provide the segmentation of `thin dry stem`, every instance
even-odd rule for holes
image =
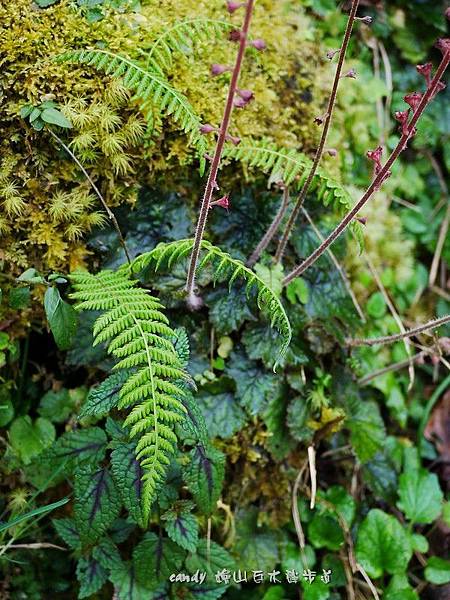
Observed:
[[[251,255],[246,264],[249,267],[253,266],[258,260],[264,250],[265,250],[275,234],[284,216],[290,201],[289,188],[284,185],[281,205],[271,224]]]
[[[214,153],[212,160],[207,182],[202,200],[195,233],[194,242],[190,259],[186,285],[186,290],[189,303],[195,308],[199,303],[194,301],[195,297],[194,291],[196,271],[203,237],[210,208],[212,196],[217,184],[216,180],[220,165],[224,146],[228,130],[233,109],[233,103],[238,83],[246,47],[251,19],[255,0],[248,0],[245,7],[245,14],[243,27],[240,33],[240,40],[236,59],[231,78],[226,102]]]
[[[397,371],[402,369],[410,365],[411,361],[418,361],[426,356],[431,354],[431,351],[424,350],[408,358],[398,362],[389,365],[385,367],[375,371],[361,378],[357,381],[358,385],[365,385],[374,379],[387,373],[393,371]]]
[[[379,597],[377,590],[373,584],[371,580],[364,569],[361,565],[361,564],[357,562],[356,565],[358,570],[361,574],[366,582],[375,600],[380,600]]]
[[[305,569],[307,568],[307,564],[305,552],[305,537],[298,508],[298,493],[304,471],[306,470],[306,461],[302,466],[299,471],[296,479],[294,485],[292,493],[292,511],[294,523],[298,539],[299,544],[302,563]]]
[[[299,213],[321,160],[325,146],[331,122],[343,66],[354,23],[357,10],[359,4],[359,0],[353,0],[344,36],[342,45],[340,49],[338,62],[329,99],[321,137],[316,151],[311,169],[299,193],[296,204],[290,216],[284,232],[277,249],[275,256],[275,262],[281,262],[286,246]]]
[[[450,314],[443,317],[434,319],[424,324],[412,329],[405,331],[407,332],[375,338],[349,339],[346,340],[346,344],[351,347],[360,346],[365,346],[384,345],[394,343],[403,339],[418,335],[421,333],[435,329],[449,322],[450,322]]]
[[[118,234],[119,240],[126,256],[126,258],[129,264],[131,263],[131,258],[117,220],[114,214],[109,207],[98,188],[83,165],[69,147],[50,129],[47,129],[52,136],[69,155],[78,166],[96,194]]]
[[[431,83],[423,95],[421,100],[410,121],[406,130],[402,135],[397,145],[366,191],[361,198],[319,247],[315,250],[299,265],[292,270],[283,280],[283,285],[286,285],[296,277],[300,275],[316,262],[333,242],[344,232],[362,208],[372,196],[374,192],[378,190],[389,175],[392,165],[407,146],[407,143],[414,133],[416,124],[426,107],[437,92],[438,85],[450,61],[450,50],[444,54],[442,61],[438,67]]]
[[[311,488],[310,509],[314,509],[317,491],[317,479],[316,460],[316,456],[314,446],[308,446],[308,454]]]

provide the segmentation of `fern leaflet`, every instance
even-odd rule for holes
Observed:
[[[238,146],[226,147],[224,151],[224,156],[239,161],[250,168],[258,168],[264,173],[270,175],[271,179],[281,180],[287,185],[294,185],[295,189],[300,189],[307,177],[313,162],[304,154],[300,153],[293,149],[281,149],[274,144],[267,140],[258,141],[244,140]],[[319,168],[310,187],[316,192],[317,197],[326,207],[332,203],[336,209],[347,212],[353,205],[351,197],[341,184],[330,178]]]
[[[187,377],[172,342],[177,336],[169,326],[167,318],[161,311],[162,305],[144,289],[137,287],[137,282],[132,280],[124,270],[114,272],[105,270],[95,275],[84,272],[75,272],[70,276],[75,292],[70,295],[77,301],[76,310],[100,310],[105,312],[96,321],[93,328],[94,345],[108,341],[108,352],[118,359],[114,369],[132,370],[119,393],[119,408],[130,411],[123,425],[130,428],[130,437],[137,439],[136,456],[143,470],[143,514],[147,522],[156,492],[163,479],[177,444],[175,425],[184,420],[185,409],[181,400],[185,394],[184,381]]]
[[[291,339],[291,326],[281,301],[262,279],[240,261],[234,258],[209,242],[204,240],[202,244],[203,255],[198,267],[199,271],[210,263],[214,268],[214,283],[223,278],[227,279],[230,287],[239,276],[246,280],[246,291],[248,295],[253,288],[257,293],[256,299],[258,307],[264,311],[270,319],[272,327],[276,327],[282,338],[280,353],[280,359],[285,354]],[[189,255],[192,250],[194,239],[185,239],[167,243],[161,243],[151,251],[141,255],[133,261],[131,268],[134,272],[138,272],[149,266],[157,270],[163,265],[170,268],[173,264]],[[126,264],[122,269],[129,269]]]
[[[186,97],[171,86],[165,77],[151,69],[146,69],[136,62],[128,58],[106,50],[96,49],[84,49],[67,52],[58,56],[55,60],[86,64],[104,72],[108,75],[122,78],[124,86],[133,91],[135,95],[134,98],[141,100],[143,112],[147,114],[148,120],[152,121],[152,110],[155,106],[163,115],[171,117],[188,136],[189,141],[198,151],[203,171],[205,163],[204,155],[207,151],[207,143],[204,136],[200,133],[201,121]]]
[[[219,20],[204,18],[196,18],[176,22],[174,25],[163,31],[153,43],[149,51],[145,54],[147,57],[147,65],[162,77],[164,76],[164,72],[168,72],[173,67],[173,60],[172,55],[176,52],[184,54],[190,52],[194,42],[198,42],[202,40],[209,40],[217,38],[226,31],[232,30],[234,27],[232,23]]]

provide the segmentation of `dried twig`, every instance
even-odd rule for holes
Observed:
[[[308,454],[311,488],[310,509],[314,509],[317,491],[317,474],[315,456],[316,456],[314,446],[308,446]]]

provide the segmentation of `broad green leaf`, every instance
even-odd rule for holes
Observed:
[[[308,540],[315,548],[326,548],[330,550],[338,550],[344,544],[344,535],[338,521],[333,517],[325,515],[321,515],[316,513],[308,525]]]
[[[198,542],[198,523],[197,518],[190,512],[195,505],[189,501],[180,501],[175,504],[173,508],[162,515],[164,526],[169,537],[176,543],[183,548],[194,553]]]
[[[108,571],[120,566],[122,563],[119,551],[117,547],[109,537],[104,537],[93,550],[92,553],[93,558],[104,568]]]
[[[12,288],[9,292],[9,306],[10,308],[19,310],[28,307],[30,303],[30,287],[18,287],[16,288]]]
[[[290,437],[288,428],[286,424],[287,418],[287,414],[286,403],[282,401],[278,396],[271,399],[266,410],[263,415],[263,419],[269,432],[271,435],[268,440],[268,448],[275,459],[280,460],[284,458],[295,446],[296,442]]]
[[[74,491],[75,491],[74,514],[77,528],[84,543],[94,542],[104,534],[119,514],[121,505],[117,489],[109,472],[106,468],[97,469],[87,465],[82,465],[76,469]]]
[[[209,514],[215,510],[217,501],[220,495],[224,474],[225,462],[225,458],[223,454],[212,446],[205,447],[200,444],[190,451],[189,454],[191,461],[187,467],[183,470],[183,476],[188,487],[200,511]]]
[[[362,523],[358,532],[356,547],[356,555],[357,559],[371,577],[377,578],[386,573],[392,574],[405,572],[412,554],[411,543],[408,534],[396,518],[378,509],[372,509]]]
[[[444,559],[436,556],[432,556],[428,561],[427,565],[425,569],[425,577],[427,581],[436,585],[442,585],[450,583],[450,561]]]
[[[41,417],[32,422],[31,418],[27,415],[15,419],[11,425],[9,431],[9,441],[14,451],[19,457],[24,464],[29,464],[31,460],[52,444],[56,436],[55,428],[50,421]]]
[[[114,568],[111,573],[110,578],[111,582],[113,583],[119,600],[150,600],[149,590],[142,586],[140,584],[136,579],[136,574],[134,565],[131,563],[122,563],[121,565]]]
[[[241,510],[235,515],[236,527],[236,542],[233,549],[234,554],[238,557],[238,568],[249,571],[254,570],[271,571],[280,563],[282,545],[280,542],[280,537],[277,532],[266,528],[258,526],[258,512],[255,507],[250,509]]]
[[[366,303],[366,309],[368,314],[375,319],[383,317],[386,313],[387,309],[387,306],[382,294],[379,292],[374,292]]]
[[[142,509],[143,471],[138,461],[136,460],[135,447],[135,443],[121,443],[111,452],[111,466],[114,479],[122,501],[130,516],[140,527],[145,528],[146,525]]]
[[[303,600],[327,600],[330,596],[331,592],[329,584],[326,584],[320,580],[320,575],[317,575],[315,579],[311,584],[306,580],[302,578]]]
[[[297,278],[290,282],[286,288],[286,295],[288,299],[292,304],[296,304],[299,302],[302,304],[307,304],[309,299],[309,289],[307,283],[301,277],[297,277]]]
[[[77,578],[80,584],[80,589],[78,599],[87,598],[91,596],[101,589],[101,588],[107,580],[108,576],[106,569],[99,564],[93,557],[87,558],[81,557],[78,561],[76,573],[77,573]]]
[[[185,552],[179,546],[169,539],[151,532],[147,532],[140,543],[135,548],[133,552],[133,561],[135,566],[137,581],[142,585],[151,589],[157,587],[159,583],[166,582],[170,574],[177,572],[180,568],[185,556]]]
[[[225,569],[232,570],[235,566],[234,560],[225,548],[213,541],[210,542],[210,552],[208,557],[208,548],[207,541],[203,539],[200,540],[196,549],[186,560],[186,567],[190,573],[195,573],[195,571],[200,570],[200,572],[205,571],[208,573],[208,577],[214,579],[214,574],[218,571]]]
[[[41,113],[41,118],[45,123],[52,124],[56,125],[63,128],[72,128],[72,124],[60,111],[55,108],[45,108]]]
[[[180,399],[186,410],[186,418],[176,425],[177,437],[184,441],[189,441],[198,442],[204,446],[208,445],[209,439],[208,432],[205,420],[201,411],[192,393],[188,392]]]
[[[287,410],[287,418],[286,420],[289,431],[294,439],[302,442],[306,440],[311,440],[314,432],[311,428],[307,426],[307,422],[311,417],[311,412],[310,405],[304,397],[300,396],[295,396],[289,403]]]
[[[426,537],[420,534],[416,534],[414,533],[412,534],[411,535],[411,545],[414,550],[416,550],[421,553],[427,553],[429,549],[429,545],[428,541]]]
[[[271,372],[264,371],[254,362],[249,360],[243,352],[233,352],[227,362],[225,373],[234,379],[236,386],[236,395],[235,399],[252,415],[256,415],[267,406],[269,399],[279,395],[279,378]]]
[[[50,451],[50,456],[66,462],[67,469],[73,468],[76,464],[87,463],[94,465],[99,464],[103,458],[106,451],[107,439],[106,435],[102,429],[98,427],[85,428],[66,433],[59,437],[56,443]]]
[[[375,402],[367,401],[358,405],[355,413],[350,414],[344,423],[351,433],[350,437],[351,443],[360,461],[364,463],[371,459],[382,447],[386,437],[384,424],[379,412],[379,408]]]
[[[354,499],[342,486],[336,485],[331,487],[325,492],[319,492],[317,500],[320,505],[323,498],[323,508],[325,512],[329,511],[337,513],[346,523],[349,528],[353,521],[355,514],[356,504]],[[330,508],[330,505],[335,508]]]
[[[119,399],[119,392],[125,382],[129,377],[130,373],[126,370],[120,370],[112,374],[100,384],[90,390],[85,402],[80,412],[80,418],[87,416],[93,416],[97,417],[109,413],[111,409],[117,406]]]
[[[258,263],[255,265],[254,269],[257,274],[272,290],[277,296],[280,296],[282,291],[283,287],[282,281],[284,276],[284,271],[281,262],[279,262],[272,266],[268,266]]]
[[[226,591],[228,587],[222,585],[222,586],[212,583],[207,583],[206,581],[202,584],[189,583],[183,590],[186,589],[187,593],[186,600],[216,600],[221,598]]]
[[[243,427],[246,419],[244,411],[239,405],[231,392],[226,392],[214,394],[206,390],[203,390],[195,397],[205,419],[208,431],[210,437],[220,437],[226,440]]]
[[[62,423],[68,420],[69,416],[73,413],[76,402],[76,397],[72,394],[70,394],[68,389],[63,388],[58,391],[48,391],[41,399],[38,411],[41,416],[46,418],[55,423]]]
[[[415,524],[419,523],[424,524],[432,523],[440,514],[442,510],[443,494],[441,490],[437,476],[433,473],[429,473],[424,469],[416,469],[407,471],[400,476],[399,483],[399,500],[397,503],[398,508],[403,511],[408,520]]]
[[[70,518],[63,518],[61,519],[53,519],[52,522],[58,534],[71,549],[77,550],[81,548],[81,542],[79,534],[74,519]]]
[[[245,292],[245,286],[239,286],[235,285],[228,291],[221,289],[214,290],[207,296],[206,301],[207,305],[210,306],[209,319],[217,332],[218,335],[225,335],[230,333],[239,329],[244,322],[250,320],[254,321],[256,318],[250,310],[248,299]]]
[[[44,298],[44,306],[48,322],[56,343],[60,350],[66,350],[70,347],[77,328],[77,322],[78,318],[77,313],[74,308],[63,300],[60,295],[59,290],[55,287],[49,287],[46,291]]]
[[[20,275],[17,279],[17,281],[34,284],[37,283],[44,283],[45,281],[43,277],[39,275],[39,274],[36,269],[32,268],[29,268]]]

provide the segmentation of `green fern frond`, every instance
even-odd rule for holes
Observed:
[[[235,27],[232,23],[224,21],[205,18],[196,18],[177,22],[172,26],[163,31],[154,42],[147,55],[147,65],[161,76],[164,76],[164,72],[170,71],[173,65],[173,54],[177,52],[183,54],[189,53],[192,49],[194,43],[205,40],[210,41],[219,38],[225,31],[230,31]]]
[[[280,148],[268,140],[257,141],[251,140],[243,140],[238,146],[231,146],[224,149],[224,157],[230,158],[239,161],[250,169],[257,168],[274,180],[281,181],[299,191],[307,177],[313,162],[304,154],[300,153],[293,149]],[[323,170],[319,168],[312,182],[310,190],[314,192],[317,198],[326,206],[333,204],[334,208],[340,211],[348,211],[353,205],[350,195],[340,184],[328,176]]]
[[[96,310],[107,311],[96,320],[93,328],[94,345],[108,341],[108,352],[118,360],[114,369],[133,370],[119,392],[119,408],[129,411],[124,425],[130,428],[130,437],[137,437],[136,455],[143,470],[143,512],[147,520],[158,489],[163,480],[172,455],[176,452],[177,438],[174,432],[175,425],[183,420],[186,411],[181,400],[185,394],[184,381],[188,377],[171,340],[176,338],[175,332],[169,327],[167,318],[161,311],[162,305],[145,290],[136,286],[138,281],[132,280],[124,269],[117,272],[103,271],[95,275],[84,272],[75,272],[70,277],[74,290],[71,297],[78,301],[76,310]]]
[[[198,272],[208,264],[212,264],[214,271],[214,284],[220,279],[227,279],[230,287],[237,278],[243,278],[246,282],[246,291],[247,295],[254,289],[256,293],[256,299],[259,309],[264,311],[269,318],[272,326],[278,330],[282,339],[280,351],[280,358],[285,354],[291,339],[291,326],[281,301],[260,277],[240,261],[232,257],[207,241],[203,240],[202,245],[203,254],[199,263]],[[155,271],[164,265],[170,268],[174,263],[190,255],[194,243],[194,239],[185,239],[168,243],[161,243],[151,251],[143,254],[134,260],[131,266],[132,271],[139,272],[145,268],[152,267]],[[124,269],[130,268],[124,265]]]
[[[152,111],[155,107],[166,117],[171,117],[180,128],[187,134],[190,144],[198,150],[203,170],[205,161],[204,155],[207,151],[207,143],[204,136],[200,133],[201,121],[186,97],[171,86],[165,77],[151,69],[144,68],[139,64],[128,58],[106,50],[96,49],[91,50],[86,49],[67,52],[56,57],[57,62],[74,62],[88,65],[100,70],[114,78],[120,77],[125,87],[134,92],[134,98],[141,101],[143,110],[150,122],[153,120]]]

